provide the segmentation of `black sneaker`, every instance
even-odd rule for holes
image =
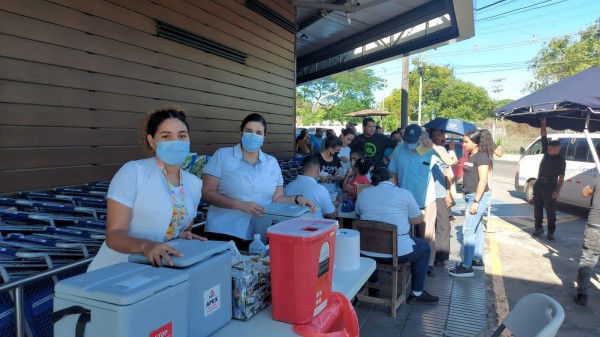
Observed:
[[[472,269],[477,270],[485,270],[485,266],[483,260],[472,259]]]
[[[428,266],[427,275],[431,277],[435,276],[436,274],[433,266]]]
[[[548,233],[547,235],[547,239],[550,240],[554,240],[555,238],[554,239],[554,234],[552,233]]]
[[[464,266],[461,264],[449,270],[449,275],[451,276],[463,278],[472,277],[474,276],[473,268]]]
[[[421,294],[421,295],[418,296],[414,295],[412,291],[410,292],[408,297],[408,301],[412,302],[427,303],[434,303],[439,301],[439,297],[430,294],[426,291],[423,290]]]
[[[536,237],[540,236],[544,233],[544,229],[542,228],[536,228],[532,234],[532,236]]]
[[[455,217],[451,215],[450,217],[449,215],[449,221],[453,222],[457,222],[456,218]]]
[[[587,302],[588,296],[585,294],[578,293],[574,298],[575,303],[579,305],[585,306]]]

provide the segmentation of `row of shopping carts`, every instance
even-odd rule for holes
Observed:
[[[280,160],[278,161],[282,174],[284,182],[284,186],[286,186],[297,177],[298,174],[301,174],[301,163],[304,156],[297,156],[288,160]]]
[[[37,279],[35,276],[46,271],[69,265],[77,261],[91,257],[96,254],[105,238],[106,201],[105,197],[108,189],[108,183],[91,183],[77,188],[59,188],[43,192],[22,192],[10,197],[0,197],[0,287],[30,279],[34,280],[9,291],[0,291],[0,336],[15,336],[19,313],[15,309],[17,291],[22,291],[24,323],[24,333],[30,337],[53,337],[51,317],[53,306],[54,285],[59,280],[85,272],[86,264],[49,277]]]

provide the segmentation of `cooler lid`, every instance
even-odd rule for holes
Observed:
[[[224,241],[205,241],[181,239],[176,239],[167,242],[167,244],[183,253],[183,257],[179,257],[171,255],[174,264],[173,267],[188,267],[197,263],[205,260],[216,254],[229,250],[229,244]],[[129,262],[149,264],[148,259],[142,254],[129,254]],[[163,265],[169,267],[164,260],[163,259]]]
[[[282,202],[275,202],[265,206],[266,212],[265,210],[265,215],[271,215],[292,217],[294,218],[299,217],[306,213],[310,211],[310,208],[306,206],[301,206],[297,204],[294,204]]]
[[[60,298],[62,294],[70,295],[82,298],[109,303],[122,306],[133,304],[151,296],[160,291],[187,281],[187,274],[166,268],[155,268],[145,265],[125,262],[99,269],[59,281],[55,286],[55,295]]]
[[[286,220],[272,226],[267,229],[267,235],[271,234],[306,238],[310,238],[320,236],[337,229],[338,228],[338,224],[337,220],[327,219],[301,218],[296,218],[294,219]]]

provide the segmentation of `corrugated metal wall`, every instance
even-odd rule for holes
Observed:
[[[210,1],[206,0],[89,0],[22,1],[0,1],[0,193],[4,193],[108,180],[124,162],[144,156],[139,145],[139,126],[144,113],[166,104],[176,104],[185,108],[189,117],[193,152],[212,154],[217,148],[238,143],[240,121],[251,112],[262,113],[269,123],[265,151],[281,158],[293,155],[295,81],[295,35],[246,7],[245,0]],[[245,65],[156,36],[158,20],[213,40],[247,54]],[[290,1],[262,0],[261,2],[294,23],[295,11]]]

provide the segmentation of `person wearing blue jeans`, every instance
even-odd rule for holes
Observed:
[[[462,231],[462,263],[449,270],[449,275],[456,277],[474,277],[473,269],[483,269],[483,226],[482,219],[485,212],[490,201],[490,194],[488,186],[488,179],[494,147],[492,137],[486,137],[487,133],[480,130],[473,130],[466,133],[463,137],[463,142],[470,155],[468,161],[464,163],[463,190],[465,194],[466,208],[466,216]]]
[[[423,289],[428,269],[429,261],[432,253],[428,242],[423,239],[413,238],[409,235],[411,225],[423,223],[423,216],[413,195],[406,189],[397,187],[393,177],[387,168],[382,167],[375,170],[371,176],[372,187],[365,188],[358,196],[355,207],[356,213],[364,220],[380,221],[397,227],[397,254],[399,263],[411,263],[412,280],[411,291],[408,295],[409,302],[434,303],[440,299],[430,294]],[[383,263],[391,263],[392,255],[361,250],[361,254]],[[373,275],[370,280],[374,283],[377,276]]]

